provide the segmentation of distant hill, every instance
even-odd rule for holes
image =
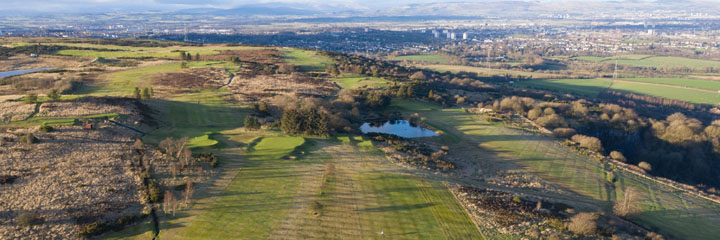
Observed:
[[[185,14],[216,15],[220,16],[231,15],[245,15],[249,16],[256,15],[272,15],[276,16],[281,15],[285,15],[308,16],[323,13],[317,10],[296,8],[278,4],[255,4],[253,5],[246,5],[230,9],[212,8],[195,8],[176,11],[174,12],[178,14]]]

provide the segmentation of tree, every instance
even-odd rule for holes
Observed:
[[[341,74],[340,73],[337,67],[337,65],[333,64],[329,66],[328,67],[326,70],[327,73],[333,76],[337,76]]]
[[[195,57],[195,61],[200,61],[200,54],[198,53],[196,53]]]
[[[150,92],[148,88],[143,88],[145,89],[142,89],[141,95],[141,99],[146,100],[150,99],[151,97]]]
[[[37,100],[38,99],[36,94],[31,93],[27,93],[29,94],[26,94],[23,100],[24,103],[29,104],[35,103]]]
[[[137,99],[142,99],[141,90],[137,87],[135,87],[134,92],[134,97]]]
[[[249,115],[245,117],[244,124],[244,125],[246,129],[248,129],[255,130],[260,129],[261,125],[258,119],[255,117]]]
[[[590,236],[596,233],[597,227],[596,221],[599,217],[597,213],[593,213],[583,212],[584,213],[579,213],[571,218],[571,221],[567,229],[576,234],[584,236]]]
[[[638,213],[642,210],[640,206],[641,196],[641,192],[636,189],[637,188],[631,187],[627,187],[623,192],[623,199],[614,203],[613,211],[617,216],[626,217],[630,215]]]
[[[187,69],[188,67],[188,66],[187,62],[182,62],[181,65],[182,70],[183,69]]]
[[[177,200],[176,200],[174,195],[171,191],[167,190],[168,191],[165,191],[163,206],[163,210],[166,214],[172,212],[173,216],[175,216],[175,212],[177,208]]]
[[[412,81],[413,80],[419,81],[426,80],[426,76],[425,75],[422,71],[417,71],[419,72],[416,72],[409,77]]]
[[[193,182],[189,180],[187,180],[184,195],[184,201],[186,208],[189,204],[195,189],[194,186]]]
[[[589,136],[578,134],[575,135],[571,137],[572,141],[578,142],[580,146],[588,149],[592,151],[600,152],[603,151],[603,147],[601,141],[597,138]]]
[[[643,161],[639,163],[638,166],[639,167],[641,168],[647,172],[648,172],[652,171],[652,167],[650,163]]]
[[[150,97],[154,97],[154,91],[152,87],[149,88],[149,93]]]
[[[51,99],[56,101],[60,99],[61,97],[60,93],[56,89],[52,89],[47,95],[47,97]]]
[[[626,162],[627,160],[623,154],[621,152],[617,151],[613,151],[610,153],[610,157],[615,160],[623,162]]]

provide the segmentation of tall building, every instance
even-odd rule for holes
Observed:
[[[464,32],[462,37],[464,41],[465,40],[469,39],[468,34],[466,31],[465,34]]]
[[[451,31],[450,36],[449,38],[454,40],[455,38],[456,40],[456,33],[452,32]]]

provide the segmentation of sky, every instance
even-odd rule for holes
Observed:
[[[424,3],[448,1],[449,0],[340,0],[242,0],[0,0],[0,10],[41,11],[84,11],[141,10],[164,10],[194,8],[210,7],[219,8],[230,8],[244,5],[268,3],[280,3],[293,7],[310,7],[315,8],[319,7],[332,8],[343,7],[341,8],[364,9],[368,9],[372,6],[377,8],[416,3]]]

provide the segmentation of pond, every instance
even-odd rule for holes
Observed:
[[[3,78],[13,76],[20,75],[28,73],[43,71],[49,70],[52,68],[39,68],[35,69],[17,70],[2,72],[0,72],[0,78]]]
[[[431,130],[421,127],[412,125],[409,121],[405,120],[396,120],[394,121],[388,121],[379,126],[373,125],[369,123],[364,123],[360,128],[361,131],[366,134],[369,133],[382,133],[394,135],[401,137],[408,138],[414,138],[427,137],[438,136],[438,134]]]

